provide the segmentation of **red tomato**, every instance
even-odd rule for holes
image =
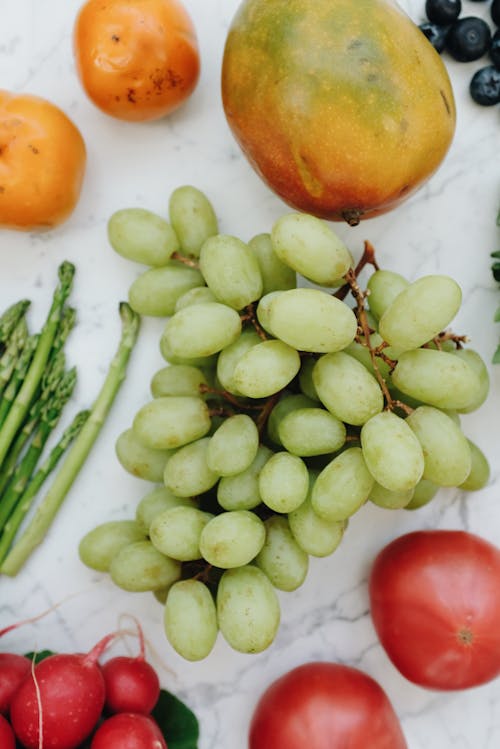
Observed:
[[[333,663],[313,662],[295,668],[274,682],[260,698],[251,722],[248,749],[346,749],[406,749],[407,745],[397,717],[385,693],[375,680],[364,673],[354,668]]]
[[[440,690],[458,690],[486,683],[500,674],[500,550],[479,537],[463,531],[434,530],[413,532],[396,539],[380,552],[373,565],[369,587],[372,618],[379,638],[393,664],[409,680],[424,687]]]

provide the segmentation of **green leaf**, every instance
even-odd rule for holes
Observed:
[[[499,258],[500,260],[500,250],[498,251],[493,252],[489,255],[493,258]]]
[[[46,658],[55,654],[53,651],[47,650],[42,650],[44,651],[26,653],[25,656],[36,663],[38,663]]]
[[[162,689],[160,695],[158,702],[152,712],[154,718],[158,724],[163,734],[169,749],[198,749],[199,727],[197,719],[192,711],[182,702],[172,694]]]
[[[500,322],[500,306],[496,311],[494,317],[494,322]]]
[[[500,345],[499,345],[494,355],[492,360],[493,364],[500,364]]]

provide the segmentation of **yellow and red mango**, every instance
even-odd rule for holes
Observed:
[[[221,84],[223,107],[231,130],[252,166],[274,192],[292,207],[328,220],[347,220],[350,224],[391,210],[420,188],[442,163],[454,135],[456,116],[453,92],[444,63],[425,36],[393,0],[243,0],[231,24],[224,49]]]

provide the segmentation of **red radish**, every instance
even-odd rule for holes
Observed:
[[[101,715],[105,699],[105,685],[98,659],[108,644],[116,635],[110,635],[102,639],[88,654],[60,654],[49,656],[33,667],[31,674],[25,679],[13,697],[10,709],[10,720],[16,736],[25,749],[76,749],[96,726]]]
[[[140,656],[134,658],[122,656],[118,656],[103,664],[102,671],[105,680],[106,696],[106,709],[112,713],[120,713],[125,712],[149,714],[158,700],[160,692],[160,683],[156,670]]]
[[[136,621],[139,639],[140,651],[137,657],[118,656],[104,663],[102,667],[106,690],[106,709],[112,713],[124,713],[122,712],[149,714],[158,700],[160,692],[160,683],[157,673],[145,659],[145,644],[143,632],[140,624]]]
[[[11,700],[13,695],[29,672],[31,667],[31,661],[26,657],[21,655],[8,653],[0,653],[0,714],[7,715],[9,711]]]
[[[15,738],[12,728],[6,718],[0,715],[0,745],[1,749],[16,749]]]
[[[130,713],[121,713],[113,716],[104,721],[95,733],[91,743],[91,749],[167,749],[167,744],[156,722],[148,715]]]

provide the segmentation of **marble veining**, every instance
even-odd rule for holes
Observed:
[[[114,587],[106,577],[85,569],[76,556],[80,535],[102,521],[132,517],[136,503],[151,487],[123,472],[114,455],[114,442],[149,396],[149,379],[163,363],[157,345],[164,321],[145,320],[123,389],[92,453],[44,543],[16,579],[0,579],[0,626],[58,605],[50,615],[7,636],[2,646],[20,652],[43,647],[61,651],[85,650],[129,614],[139,616],[164,685],[189,703],[200,719],[200,749],[245,749],[248,724],[256,701],[269,682],[293,666],[311,660],[336,660],[359,667],[381,682],[401,719],[409,749],[498,749],[500,745],[500,680],[464,693],[436,694],[407,683],[391,665],[378,643],[368,612],[367,582],[371,559],[385,543],[406,531],[419,528],[464,528],[500,544],[498,497],[500,486],[500,367],[491,368],[491,394],[484,408],[462,419],[467,435],[481,446],[492,464],[491,482],[474,495],[444,489],[430,505],[416,513],[365,507],[353,518],[338,550],[328,559],[312,559],[306,583],[295,593],[281,594],[282,622],[275,644],[260,656],[247,656],[231,651],[220,637],[207,661],[187,664],[173,652],[163,636],[160,605],[149,594],[127,594]],[[72,28],[79,0],[1,0],[0,87],[45,96],[63,108],[79,125],[88,147],[88,167],[81,200],[69,222],[47,234],[0,232],[0,308],[24,296],[32,299],[30,319],[34,328],[43,320],[59,262],[66,258],[78,266],[72,300],[78,311],[78,324],[68,343],[68,357],[81,373],[71,411],[93,401],[119,333],[118,304],[141,269],[114,254],[106,242],[106,222],[113,210],[134,204],[165,214],[169,194],[177,185],[192,183],[207,193],[215,206],[222,231],[246,239],[268,228],[286,209],[252,171],[233,140],[221,109],[219,76],[224,39],[239,0],[183,0],[198,28],[202,65],[199,87],[186,105],[164,121],[148,124],[123,123],[102,115],[85,97],[76,79],[72,54]],[[412,278],[435,272],[451,274],[462,286],[464,302],[454,325],[489,362],[500,337],[500,326],[491,322],[500,297],[490,271],[490,251],[500,248],[500,233],[494,223],[500,202],[500,108],[479,108],[468,98],[470,76],[484,62],[461,64],[447,60],[459,111],[456,136],[443,165],[423,189],[394,212],[351,229],[340,224],[335,228],[358,258],[365,238],[376,246],[380,265]],[[400,3],[416,22],[423,20],[424,0],[405,0]],[[487,16],[488,4],[463,0],[463,13]]]

